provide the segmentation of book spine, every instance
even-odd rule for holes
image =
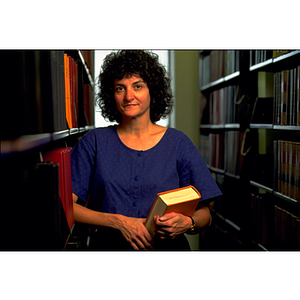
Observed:
[[[300,66],[298,66],[297,69],[297,83],[296,96],[297,110],[296,108],[297,121],[297,125],[300,126]]]
[[[296,164],[295,171],[295,176],[296,180],[295,187],[295,198],[300,204],[300,143],[296,143],[296,159],[295,166]]]
[[[287,70],[283,70],[281,73],[281,125],[287,125],[287,76]]]

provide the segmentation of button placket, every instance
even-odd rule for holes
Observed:
[[[139,151],[136,156],[134,169],[133,186],[134,186],[133,191],[133,198],[132,207],[135,208],[138,206],[138,201],[140,197],[140,187],[141,183],[140,182],[142,170],[142,161],[141,159],[143,155],[143,151]]]

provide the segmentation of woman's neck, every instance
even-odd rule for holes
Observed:
[[[155,124],[151,122],[147,123],[137,123],[131,122],[129,123],[123,123],[117,126],[117,131],[120,138],[123,143],[130,148],[137,150],[147,150],[151,148],[157,144],[160,140],[164,134],[166,130],[166,128]]]
[[[152,132],[153,130],[157,125],[153,123],[152,123],[150,119],[145,121],[138,120],[134,119],[130,119],[128,120],[124,120],[121,124],[117,126],[118,130],[119,133],[134,136],[141,136],[146,135]]]

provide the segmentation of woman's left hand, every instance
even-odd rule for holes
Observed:
[[[167,213],[163,216],[162,217],[156,216],[154,217],[154,221],[156,228],[156,234],[162,239],[172,238],[172,239],[176,237],[176,235],[180,234],[185,232],[191,227],[192,223],[190,218],[184,215],[179,213],[171,212],[172,213]]]

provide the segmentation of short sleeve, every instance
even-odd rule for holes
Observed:
[[[91,132],[81,138],[79,142],[75,145],[71,152],[71,160],[72,182],[72,192],[82,199],[83,201],[87,201],[88,196],[93,174],[94,174],[94,168],[95,152],[96,150],[93,141],[94,139]]]
[[[189,138],[187,136],[183,136],[179,145],[178,152],[178,170],[180,181],[180,186],[184,186],[191,185],[195,186],[201,195],[201,201],[216,197],[221,195],[221,192],[205,163],[205,162],[199,151]]]

